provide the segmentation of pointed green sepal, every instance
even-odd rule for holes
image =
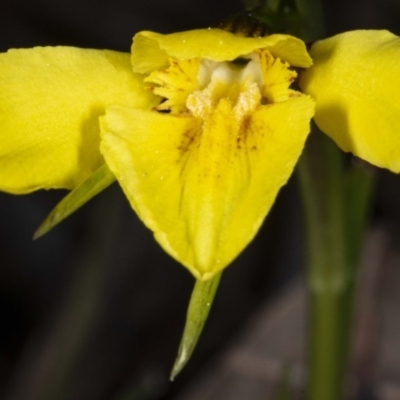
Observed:
[[[171,382],[181,371],[189,360],[195,348],[209,314],[220,280],[222,273],[219,273],[208,281],[203,281],[197,280],[194,287],[191,297],[187,313],[186,321],[177,356],[170,377]]]
[[[65,197],[57,205],[46,218],[35,232],[34,239],[41,237],[82,206],[92,198],[113,183],[116,179],[106,164],[103,165],[87,179],[73,190]]]

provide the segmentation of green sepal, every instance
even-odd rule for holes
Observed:
[[[170,375],[171,382],[179,374],[189,360],[195,348],[209,314],[222,274],[221,272],[209,280],[205,281],[196,280],[196,282],[191,296],[187,313],[186,321],[177,356]]]
[[[87,179],[73,190],[57,204],[57,205],[50,213],[36,231],[33,237],[35,239],[41,237],[82,206],[92,198],[102,191],[114,182],[116,179],[106,164],[103,165]]]

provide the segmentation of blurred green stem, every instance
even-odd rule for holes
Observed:
[[[344,167],[343,154],[333,142],[320,132],[316,131],[310,137],[297,169],[303,205],[307,245],[307,287],[309,299],[309,368],[307,394],[307,400],[338,400],[343,399],[345,391],[344,385],[350,346],[355,280],[363,235],[372,185],[372,177],[362,169],[354,166]],[[283,32],[300,37],[308,43],[324,37],[323,14],[320,0],[247,0],[247,6],[254,9],[254,15]]]
[[[372,177],[360,168],[354,166],[344,167],[343,154],[333,142],[320,132],[316,131],[310,137],[297,169],[303,205],[307,246],[307,287],[309,299],[309,368],[307,394],[307,400],[342,400],[345,392],[344,385],[350,347],[355,281],[365,223],[368,213],[368,206],[372,191]],[[247,0],[247,6],[254,9],[254,15],[279,30],[302,38],[306,43],[325,37],[321,0]]]
[[[332,141],[317,131],[314,136],[311,136],[297,169],[302,196],[305,220],[307,247],[307,287],[309,295],[309,371],[307,396],[308,400],[339,400],[344,397],[345,389],[344,385],[350,347],[355,281],[359,256],[372,188],[372,176],[356,166],[351,166],[345,171],[342,153]]]
[[[373,176],[362,168],[352,165],[345,169],[342,151],[331,141],[315,129],[315,135],[310,137],[297,169],[303,204],[307,245],[307,285],[309,300],[309,368],[307,394],[307,400],[339,400],[344,398],[346,392],[345,381],[350,353],[355,287],[362,241],[372,192]],[[322,8],[319,0],[295,0],[305,23],[307,33],[303,39],[308,40],[324,36]]]
[[[348,305],[344,298],[344,294],[349,288],[344,242],[343,193],[342,171],[339,150],[328,140],[319,135],[312,137],[300,161],[297,169],[302,196],[305,221],[308,256],[307,265],[307,286],[309,294],[310,307],[309,346],[309,383],[307,392],[309,400],[338,400],[342,398],[342,378],[344,371],[344,361],[348,346],[341,339],[346,337],[349,330],[348,318],[342,318],[349,314]]]

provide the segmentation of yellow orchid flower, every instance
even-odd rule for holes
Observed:
[[[131,55],[111,51],[87,50],[65,47],[12,50],[0,56],[0,190],[17,194],[44,188],[75,188],[97,171],[110,169],[119,182],[134,209],[164,249],[187,268],[200,280],[209,280],[228,265],[254,237],[283,185],[287,182],[304,146],[316,102],[315,120],[322,130],[334,139],[343,150],[349,151],[375,164],[398,172],[400,168],[400,140],[396,135],[400,128],[400,90],[397,78],[399,70],[400,39],[387,31],[359,31],[346,33],[314,43],[308,55],[305,44],[293,36],[277,34],[264,37],[243,37],[217,29],[206,29],[165,35],[142,31],[134,37]],[[297,80],[303,93],[290,87]],[[303,71],[298,80],[296,69]]]

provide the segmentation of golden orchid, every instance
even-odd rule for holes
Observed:
[[[13,50],[0,55],[0,190],[19,195],[40,189],[59,188],[73,189],[100,172],[111,182],[115,176],[136,212],[166,251],[190,270],[198,280],[208,280],[228,265],[254,237],[282,187],[290,176],[303,148],[314,112],[316,124],[342,148],[374,164],[400,172],[400,38],[386,31],[354,31],[316,42],[308,53],[303,41],[288,35],[275,34],[264,37],[242,37],[216,28],[164,35],[142,31],[134,37],[131,55],[117,52],[60,47]],[[302,92],[289,87],[297,80]]]

